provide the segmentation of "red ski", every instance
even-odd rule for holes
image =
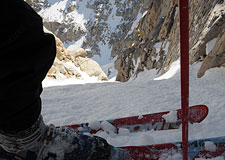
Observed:
[[[174,160],[181,158],[182,160],[182,142],[176,142],[174,143],[158,144],[142,146],[133,146],[119,147],[124,149],[128,149],[132,157],[132,160],[147,160],[172,159],[176,159]],[[225,158],[225,137],[218,137],[216,138],[212,138],[196,140],[188,141],[188,148],[189,148],[188,152],[188,156],[189,160],[193,160],[197,158],[202,158],[206,159],[218,157],[222,157]]]
[[[146,130],[160,130],[177,129],[179,128],[182,122],[182,111],[183,110],[179,109],[174,111],[169,111],[156,113],[148,114],[140,116],[136,116],[121,118],[103,121],[96,122],[99,127],[94,127],[89,123],[76,124],[72,125],[68,125],[67,127],[73,128],[75,132],[88,132],[92,134],[94,134],[100,130],[104,130],[104,127],[101,127],[103,122],[110,123],[114,128],[114,130],[117,134],[120,128],[124,128],[129,129],[130,132],[136,132]],[[203,105],[196,105],[189,108],[189,122],[192,123],[199,123],[204,120],[208,113],[208,109],[207,106]],[[171,120],[171,113],[172,115],[172,121],[170,120],[168,122],[168,116]]]

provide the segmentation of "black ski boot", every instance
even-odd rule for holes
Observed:
[[[130,160],[128,151],[121,149],[115,148],[107,143],[105,140],[99,137],[93,137],[81,134],[76,134],[70,129],[65,127],[57,128],[53,125],[46,126],[43,121],[41,115],[37,122],[30,128],[24,131],[15,134],[5,133],[0,130],[0,160]]]

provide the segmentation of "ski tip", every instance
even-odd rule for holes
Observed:
[[[203,121],[207,116],[209,111],[208,107],[205,105],[201,105],[203,104],[199,105],[191,106],[189,112],[189,122],[193,124],[194,123],[199,123]]]

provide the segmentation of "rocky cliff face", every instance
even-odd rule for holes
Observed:
[[[107,54],[104,52],[110,52],[110,57],[117,57],[115,63],[115,67],[118,71],[117,80],[125,82],[132,77],[136,77],[138,73],[147,69],[156,69],[160,75],[165,73],[173,62],[179,59],[179,27],[178,0],[100,0],[92,0],[88,1],[78,0],[60,0],[52,2],[51,0],[27,0],[44,18],[46,28],[52,31],[66,44],[74,43],[81,40],[81,46],[88,51],[88,56]],[[205,1],[199,0],[190,0],[190,64],[200,61],[202,61],[202,66],[198,73],[198,77],[204,76],[205,71],[213,67],[220,67],[225,65],[224,33],[225,23],[225,4],[224,0],[209,0]],[[49,11],[54,11],[54,15]]]
[[[132,38],[122,40],[130,43],[126,47],[122,46],[121,48],[126,48],[116,61],[115,66],[119,73],[118,72],[117,80],[122,81],[127,81],[132,76],[137,76],[137,74],[145,69],[157,69],[160,74],[164,73],[169,69],[171,64],[179,58],[179,26],[178,3],[177,1],[171,0],[164,1],[157,0],[159,1],[149,1],[147,10],[146,10],[132,34]],[[190,65],[198,61],[203,61],[202,66],[198,73],[198,77],[202,77],[208,68],[225,66],[225,43],[224,39],[225,17],[225,6],[222,0],[211,0],[205,1],[199,0],[190,1],[190,54]],[[214,44],[211,42],[214,41]]]

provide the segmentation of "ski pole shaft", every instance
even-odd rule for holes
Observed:
[[[188,0],[179,0],[179,5],[180,33],[180,38],[181,66],[181,94],[182,114],[182,138],[183,156],[183,160],[188,160],[188,117],[189,97],[189,17],[188,4],[189,6]]]

